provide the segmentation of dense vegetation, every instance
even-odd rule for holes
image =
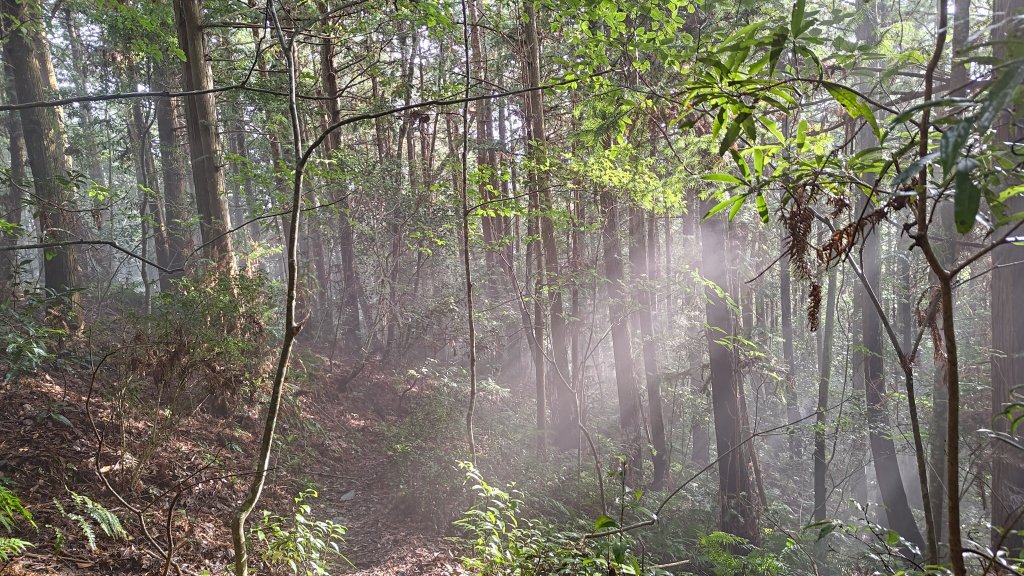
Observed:
[[[0,0],[3,76],[0,244],[0,573],[444,574],[1019,574],[1024,568],[1024,353],[1024,2],[1017,0],[854,1],[788,0],[424,0],[410,3],[367,0]]]

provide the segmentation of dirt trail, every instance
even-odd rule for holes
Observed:
[[[403,417],[398,392],[376,370],[363,373],[344,395],[342,403],[316,403],[325,414],[317,415],[317,420],[332,423],[332,433],[349,447],[333,467],[339,473],[332,481],[321,483],[332,488],[324,496],[325,503],[342,518],[348,530],[344,552],[355,567],[346,573],[356,575],[433,576],[465,574],[458,566],[457,554],[451,543],[428,527],[403,518],[394,510],[395,496],[387,479],[393,468],[387,458],[383,435],[376,426],[385,420],[394,421]]]
[[[319,486],[319,498],[313,503],[316,515],[343,523],[348,531],[343,551],[354,565],[335,572],[359,576],[434,576],[463,574],[453,544],[430,529],[395,514],[393,482],[385,482],[391,470],[380,422],[401,419],[399,394],[380,370],[367,369],[343,392],[335,391],[328,374],[322,391],[305,396],[283,417],[279,444],[261,508],[269,507],[286,516],[292,498],[310,478]],[[39,531],[26,530],[21,536],[37,545],[29,554],[12,562],[0,563],[0,575],[159,574],[161,565],[140,533],[137,521],[103,486],[94,470],[95,440],[84,408],[89,386],[82,378],[44,374],[0,387],[0,481],[11,486],[34,514]],[[219,421],[202,413],[187,420],[175,440],[162,444],[143,478],[142,489],[128,499],[136,503],[155,501],[150,495],[173,489],[179,481],[212,460],[218,463],[198,476],[211,478],[185,492],[175,508],[176,559],[186,574],[197,574],[203,566],[216,572],[230,565],[230,550],[227,523],[243,485],[236,479],[215,479],[219,473],[250,470],[259,422],[254,413],[244,422]],[[114,542],[100,536],[97,551],[88,551],[81,536],[70,538],[60,553],[54,553],[51,523],[74,537],[74,526],[57,512],[52,499],[68,499],[67,488],[90,496],[120,516],[133,537],[129,542]],[[100,394],[93,401],[93,411],[106,444],[116,440],[123,431],[111,416],[116,407]],[[168,501],[156,499],[148,520],[160,540]],[[115,477],[122,460],[119,452],[106,447],[100,461]],[[146,422],[134,422],[138,434],[145,434]]]

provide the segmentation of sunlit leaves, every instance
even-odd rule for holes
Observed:
[[[854,92],[850,89],[837,84],[829,83],[824,86],[829,93],[847,112],[853,118],[864,118],[872,128],[877,138],[881,139],[881,135],[878,123],[870,107]]]

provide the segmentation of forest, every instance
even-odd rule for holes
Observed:
[[[1024,574],[1024,326],[1024,0],[0,0],[0,575],[644,575],[759,576]]]

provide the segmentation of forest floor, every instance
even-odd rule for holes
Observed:
[[[262,423],[259,409],[232,420],[216,418],[202,411],[186,418],[156,441],[143,443],[157,428],[150,418],[125,414],[105,383],[97,382],[90,403],[97,428],[92,427],[85,405],[90,389],[89,375],[46,373],[0,384],[0,481],[14,490],[34,516],[38,530],[23,527],[20,536],[35,545],[26,555],[0,566],[0,575],[160,574],[164,565],[153,543],[144,536],[137,515],[106,488],[96,467],[97,434],[104,439],[98,467],[131,507],[146,509],[146,523],[155,541],[165,548],[169,531],[174,535],[174,560],[185,574],[220,573],[230,565],[231,550],[228,524],[246,486]],[[405,417],[401,406],[417,391],[396,386],[385,371],[370,366],[339,393],[334,383],[342,369],[317,375],[324,383],[319,390],[285,406],[279,430],[278,454],[258,509],[268,508],[288,518],[293,497],[314,478],[320,497],[313,502],[313,515],[343,523],[348,530],[341,550],[352,563],[338,572],[356,575],[412,575],[435,576],[460,574],[457,546],[424,522],[404,517],[395,501],[393,472],[382,428]],[[94,551],[69,515],[74,509],[69,490],[89,497],[115,513],[126,527],[130,540],[116,541],[98,532]],[[131,475],[147,445],[152,447],[140,478]],[[62,549],[55,550],[58,529],[64,536]],[[67,513],[62,513],[54,500],[60,501]],[[171,500],[180,492],[170,515]]]

